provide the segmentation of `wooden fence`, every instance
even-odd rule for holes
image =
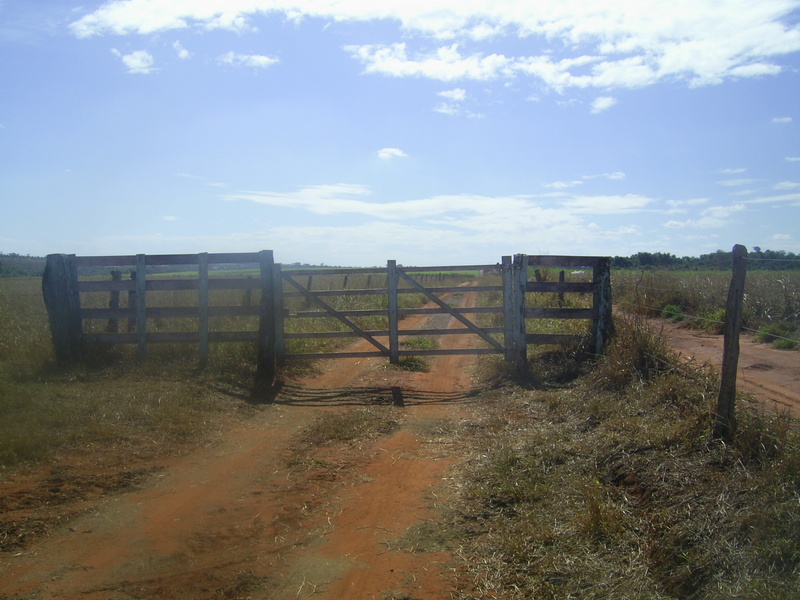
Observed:
[[[406,355],[501,353],[520,368],[525,368],[528,344],[572,343],[580,336],[550,333],[527,334],[527,319],[591,319],[592,348],[602,354],[611,328],[610,259],[602,257],[541,256],[515,255],[493,265],[483,265],[405,268],[390,260],[386,268],[364,269],[286,269],[274,263],[272,250],[258,253],[82,257],[59,254],[48,256],[42,285],[57,357],[60,362],[80,361],[88,344],[136,344],[139,359],[144,360],[149,343],[197,343],[202,366],[207,362],[209,343],[230,342],[256,343],[258,348],[257,385],[273,385],[278,363],[295,358],[386,356],[393,364]],[[499,292],[503,306],[464,308],[452,306],[442,299],[445,294],[466,291],[464,287],[432,286],[423,279],[426,274],[446,271],[498,272],[502,284],[468,287],[470,292]],[[370,351],[326,353],[286,353],[287,340],[307,338],[339,338],[345,337],[365,338],[371,345]],[[480,348],[424,350],[402,350],[400,340],[401,336],[467,334],[478,336],[484,342]],[[565,293],[592,294],[591,308],[564,308],[561,301],[552,308],[527,308],[526,297],[532,293],[556,293],[560,301]],[[463,326],[456,329],[403,330],[401,324],[403,317],[416,314],[442,314],[454,317]],[[287,333],[286,319],[331,317],[346,325],[346,331]],[[331,305],[331,296],[384,295],[386,308],[338,310]],[[148,302],[148,293],[181,290],[197,291],[196,305],[173,307],[154,306]],[[209,319],[216,317],[253,317],[257,324],[253,329],[233,331],[210,331]],[[169,332],[148,332],[148,319],[194,319],[198,325],[193,331]],[[563,270],[559,281],[546,281],[539,270],[557,268],[568,269],[591,268],[592,281],[565,281]],[[400,308],[399,296],[409,293],[421,294],[433,304],[434,308]],[[208,301],[212,290],[239,290],[241,301],[222,306]],[[342,275],[342,289],[313,290],[312,277]],[[232,275],[210,278],[209,271],[220,266],[257,269],[258,276]],[[381,278],[380,285],[348,290],[347,278],[356,275]],[[389,329],[365,330],[355,322],[365,316],[385,317]],[[107,306],[84,307],[80,296],[100,292],[108,294]],[[481,326],[472,315],[502,313],[503,327]],[[175,271],[181,265],[197,271],[197,277],[153,272],[163,267]],[[284,306],[292,297],[305,299],[304,309],[289,313]],[[104,278],[80,276],[79,270],[96,272],[101,268],[112,269]],[[86,321],[102,320],[107,324],[104,331],[87,331]],[[258,290],[259,301],[254,305],[249,301],[251,292]],[[131,271],[128,279],[121,277],[123,267]],[[120,295],[127,294],[127,306],[121,306]],[[120,321],[127,321],[126,331],[120,332]]]

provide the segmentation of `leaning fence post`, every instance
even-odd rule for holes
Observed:
[[[267,400],[271,400],[270,396],[274,388],[276,371],[275,342],[275,329],[273,283],[274,258],[272,250],[264,250],[259,253],[260,274],[261,282],[260,318],[258,336],[257,368],[255,379],[254,396]]]
[[[68,364],[80,361],[83,355],[82,340],[82,323],[80,313],[80,299],[78,285],[77,270],[73,262],[74,255],[48,254],[42,282],[42,291],[49,319],[53,344],[58,363]]]
[[[713,431],[714,438],[730,439],[735,431],[736,427],[735,409],[736,381],[738,367],[739,347],[739,338],[742,322],[743,301],[745,280],[747,265],[747,247],[736,244],[732,250],[732,275],[726,305],[726,315],[723,329],[724,337],[724,345],[722,367],[722,376]]]

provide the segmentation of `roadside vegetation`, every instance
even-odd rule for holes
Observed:
[[[459,534],[453,542],[468,570],[463,598],[635,598],[639,599],[794,598],[800,586],[800,444],[796,422],[785,416],[761,413],[740,402],[738,434],[731,445],[711,439],[713,407],[718,383],[715,373],[685,364],[638,319],[623,317],[617,322],[617,336],[605,357],[596,362],[575,349],[542,350],[531,357],[528,386],[508,380],[480,396],[472,419],[461,428],[462,445],[470,450],[468,459],[461,464],[454,489],[456,499],[441,526]]]
[[[616,335],[605,356],[598,359],[578,346],[532,349],[528,373],[511,375],[504,364],[483,360],[486,389],[468,402],[469,415],[437,429],[437,436],[449,435],[463,459],[453,470],[451,500],[438,522],[436,536],[462,558],[461,598],[520,599],[524,598],[751,599],[793,599],[800,588],[800,446],[797,422],[785,416],[759,412],[741,397],[738,408],[739,429],[732,443],[725,444],[710,437],[718,383],[715,373],[682,361],[646,325],[644,316],[710,320],[725,302],[728,273],[614,272],[615,299],[625,311],[616,320]],[[12,470],[65,452],[99,453],[124,446],[129,454],[184,449],[209,438],[216,431],[259,410],[247,401],[255,364],[253,348],[240,344],[214,345],[207,370],[196,367],[196,350],[188,346],[153,347],[146,366],[131,365],[128,348],[96,354],[86,366],[65,369],[55,366],[38,278],[0,280],[0,481]],[[800,318],[796,273],[748,273],[745,326],[757,330],[780,324],[780,337],[792,338]],[[374,438],[396,429],[402,418],[394,406],[347,409],[309,425],[297,442],[310,448]],[[547,306],[586,306],[591,297],[561,298],[554,294],[540,300]],[[5,550],[26,542],[23,534],[4,523]],[[586,322],[563,323],[563,332],[585,332]],[[411,349],[430,349],[430,341],[423,337],[407,342]],[[300,298],[290,311],[309,311]],[[383,323],[363,321],[365,327],[381,327]]]
[[[617,270],[612,272],[615,305],[628,312],[650,317],[661,317],[698,329],[720,334],[725,318],[725,307],[730,276],[730,271]],[[782,349],[797,348],[800,338],[800,271],[748,270],[746,278],[743,317],[744,332],[754,333],[757,341]]]

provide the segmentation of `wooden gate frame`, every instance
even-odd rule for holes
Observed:
[[[592,349],[601,355],[612,331],[610,258],[602,257],[506,255],[498,265],[404,268],[391,259],[385,269],[353,269],[291,270],[274,263],[272,250],[250,253],[81,257],[56,253],[48,256],[42,284],[57,359],[64,364],[82,360],[86,344],[137,344],[139,360],[144,360],[149,343],[198,343],[201,366],[207,362],[209,342],[255,342],[258,348],[257,387],[274,385],[277,364],[290,358],[327,358],[365,356],[386,356],[392,364],[407,355],[481,354],[501,353],[521,370],[527,365],[527,344],[554,344],[575,342],[581,336],[558,334],[527,334],[526,319],[592,319]],[[450,306],[436,294],[465,291],[463,287],[426,287],[414,278],[414,273],[499,269],[503,285],[470,287],[469,291],[502,291],[503,306],[463,309]],[[309,312],[306,316],[332,316],[347,325],[349,332],[285,333],[283,299],[292,295],[304,297],[322,308],[322,312]],[[326,274],[386,273],[387,289],[314,291],[296,281],[296,275]],[[362,337],[375,346],[376,351],[302,354],[286,354],[286,339],[302,337],[349,337]],[[400,350],[400,335],[470,334],[479,336],[489,347],[466,349]],[[526,308],[526,294],[537,292],[576,292],[593,294],[593,306],[589,309],[551,308]],[[345,293],[388,295],[387,310],[338,311],[323,300],[323,296]],[[593,271],[592,282],[566,282],[528,281],[530,268],[589,267]],[[466,328],[443,330],[401,330],[399,321],[407,314],[449,314]],[[209,289],[261,289],[261,300],[258,306],[208,306]],[[194,290],[198,290],[198,307],[147,307],[148,290]],[[209,316],[259,316],[259,331],[209,332]],[[111,267],[128,266],[136,268],[136,279],[104,281],[79,280],[78,267]],[[147,318],[198,318],[197,332],[147,332]],[[209,264],[258,264],[259,278],[209,278]],[[197,265],[198,279],[147,279],[147,266]],[[134,332],[83,333],[84,319],[136,320]],[[365,331],[348,318],[353,315],[387,315],[390,328],[386,331]],[[112,301],[108,308],[81,308],[80,292],[111,291]],[[399,293],[421,293],[439,308],[398,309]],[[464,315],[502,311],[504,324],[502,328],[481,327]],[[113,293],[129,291],[134,303],[125,309],[113,304]],[[378,341],[377,337],[388,337],[388,345]],[[284,282],[294,289],[284,293]],[[493,336],[502,335],[502,342]]]

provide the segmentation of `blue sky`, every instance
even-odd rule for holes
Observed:
[[[114,1],[0,0],[0,251],[39,255],[57,252],[85,255],[275,250],[276,261],[368,266],[394,259],[405,265],[493,263],[512,253],[622,255],[643,251],[696,255],[741,244],[800,253],[800,0],[424,0],[118,0]]]

